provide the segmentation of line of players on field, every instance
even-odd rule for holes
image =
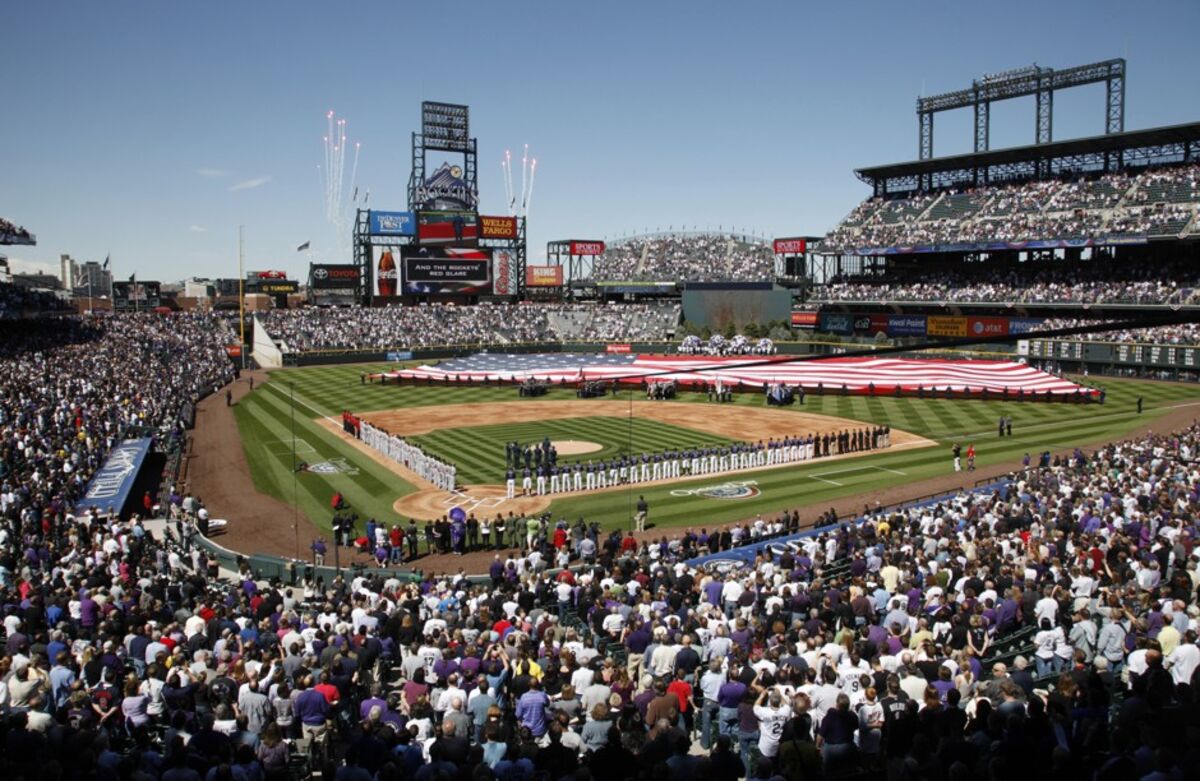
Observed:
[[[671,450],[560,465],[557,461],[557,452],[547,438],[539,446],[523,447],[518,443],[506,443],[506,496],[511,499],[517,495],[519,479],[521,495],[542,495],[603,488],[619,485],[741,470],[797,462],[846,453],[878,449],[890,446],[890,426],[878,426],[812,435],[689,449]]]

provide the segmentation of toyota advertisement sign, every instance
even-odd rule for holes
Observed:
[[[360,275],[360,270],[358,266],[351,264],[311,264],[309,286],[314,289],[322,290],[337,289],[352,289],[358,286]]]

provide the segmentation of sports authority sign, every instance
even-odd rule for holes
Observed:
[[[571,241],[569,247],[570,254],[574,256],[598,256],[605,252],[606,246],[603,241]]]
[[[785,238],[775,239],[773,243],[774,253],[778,255],[802,255],[806,253],[806,239],[801,237],[795,238]]]

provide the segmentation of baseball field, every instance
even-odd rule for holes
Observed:
[[[276,371],[233,409],[254,489],[299,510],[318,528],[329,529],[331,495],[339,490],[360,516],[389,520],[440,515],[455,506],[487,514],[548,509],[556,517],[597,519],[604,527],[627,527],[638,495],[646,497],[655,528],[716,524],[795,507],[813,507],[854,496],[870,502],[873,492],[898,489],[952,473],[951,445],[976,445],[978,469],[1019,463],[1023,455],[1109,442],[1168,413],[1175,419],[1200,406],[1200,387],[1182,383],[1105,380],[1105,405],[808,395],[805,405],[765,409],[761,394],[745,394],[729,404],[711,404],[701,394],[684,393],[674,401],[650,402],[626,391],[617,399],[578,400],[571,389],[554,389],[540,399],[519,399],[514,387],[422,387],[362,384],[361,375],[396,366],[340,365]],[[567,461],[657,450],[836,429],[853,424],[889,424],[896,432],[890,450],[744,472],[512,502],[500,496],[506,441],[576,443],[581,453],[563,457]],[[341,432],[341,411],[350,410],[456,464],[466,495],[437,492]],[[996,423],[1001,416],[1011,416],[1013,436],[999,437]],[[294,460],[306,463],[308,469],[293,475]],[[1136,398],[1144,399],[1144,413],[1137,414]]]

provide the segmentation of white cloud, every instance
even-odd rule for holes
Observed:
[[[271,181],[272,176],[261,176],[254,178],[245,180],[237,183],[229,188],[229,192],[234,192],[257,188]]]
[[[228,170],[204,167],[195,170],[195,173],[200,176],[206,178],[222,178],[232,176],[232,172]]]
[[[202,233],[206,232],[206,228],[194,224],[189,226],[188,231],[196,233]]]

